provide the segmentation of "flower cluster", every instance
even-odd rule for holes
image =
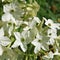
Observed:
[[[60,39],[58,34],[57,36],[57,30],[59,30],[60,28],[60,23],[56,23],[52,21],[54,20],[49,19],[47,20],[44,16],[42,20],[42,21],[36,16],[35,15],[35,14],[31,16],[30,15],[28,17],[28,14],[30,14],[31,11],[32,13],[33,8],[31,7],[35,5],[34,4],[32,5],[28,5],[28,3],[26,7],[25,5],[26,3],[25,1],[24,6],[22,3],[23,7],[18,5],[18,3],[16,4],[12,3],[8,4],[6,4],[3,6],[3,10],[4,14],[2,15],[2,19],[1,22],[0,20],[1,24],[0,28],[1,26],[0,31],[0,55],[2,55],[4,50],[3,50],[2,46],[4,46],[11,49],[13,48],[13,49],[17,47],[19,49],[18,47],[20,47],[20,51],[21,50],[25,53],[28,49],[28,44],[33,45],[34,49],[33,55],[34,54],[38,54],[36,55],[41,54],[43,53],[41,52],[42,50],[44,54],[42,55],[44,56],[41,56],[43,59],[48,58],[48,59],[53,58],[54,55],[60,55],[59,50],[60,52],[59,47],[59,41]],[[20,10],[19,8],[20,6]],[[51,46],[53,47],[50,47]]]

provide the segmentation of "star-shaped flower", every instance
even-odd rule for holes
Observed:
[[[0,55],[2,55],[3,51],[2,46],[6,46],[10,44],[11,43],[10,39],[6,36],[4,36],[4,31],[2,27],[0,30]]]
[[[3,12],[6,13],[10,13],[12,10],[13,12],[17,9],[16,8],[15,4],[11,3],[9,4],[5,4],[3,7]]]
[[[12,48],[14,48],[20,46],[24,53],[25,51],[26,53],[26,49],[22,42],[23,40],[21,34],[18,32],[14,32],[14,33],[16,40],[12,46]]]
[[[11,22],[16,24],[15,18],[14,18],[12,14],[8,13],[6,13],[2,15],[2,21],[7,22]]]
[[[45,25],[46,25],[52,29],[57,29],[55,28],[60,29],[60,24],[58,23],[54,23],[53,20],[49,19],[47,21],[47,19],[43,17],[43,18],[45,21]]]
[[[58,49],[56,49],[56,51],[54,53],[51,51],[46,55],[44,57],[49,59],[52,58],[53,60],[54,55],[59,55],[60,57],[60,52],[59,54]]]
[[[46,50],[41,42],[38,41],[42,40],[42,36],[40,36],[37,32],[36,39],[33,40],[32,43],[35,47],[34,52],[34,53],[38,53],[41,49],[42,48],[44,50]]]
[[[57,30],[55,29],[48,29],[47,34],[50,39],[48,40],[47,44],[52,44],[53,45],[55,41],[55,38],[57,38]]]

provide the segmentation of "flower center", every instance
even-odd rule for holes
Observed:
[[[11,12],[11,13],[15,11],[13,9],[9,11]]]
[[[51,26],[50,22],[48,25],[49,26]]]
[[[51,36],[51,33],[48,34]]]
[[[21,38],[21,41],[24,42],[24,38]]]

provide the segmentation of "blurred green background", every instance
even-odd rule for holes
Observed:
[[[42,18],[43,16],[47,18],[51,18],[52,20],[56,20],[60,19],[60,0],[36,0],[40,6],[40,9],[38,13],[38,17]]]

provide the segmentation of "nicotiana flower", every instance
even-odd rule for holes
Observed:
[[[4,36],[4,31],[2,27],[0,30],[0,55],[2,55],[3,51],[2,46],[6,46],[10,44],[11,43],[10,39],[6,36]]]
[[[37,32],[36,39],[34,39],[31,43],[35,46],[34,53],[38,53],[41,49],[42,48],[44,50],[46,50],[42,44],[43,43],[38,42],[41,40],[42,40],[42,36],[40,36]]]
[[[6,13],[2,15],[2,21],[7,22],[11,22],[16,24],[15,18],[14,18],[12,14],[8,13]]]
[[[11,11],[15,11],[16,9],[16,8],[15,4],[11,3],[9,4],[5,4],[3,7],[3,12],[6,13],[10,13]]]
[[[30,35],[30,31],[29,30],[25,30],[23,31],[22,31],[21,35],[24,39],[24,43],[26,44],[30,43],[31,39]]]
[[[53,45],[55,43],[55,39],[54,38],[50,38],[47,43],[49,45]]]
[[[2,27],[0,30],[0,45],[5,46],[6,46],[11,43],[10,39],[6,36],[4,36],[4,31]]]
[[[12,34],[12,32],[14,28],[13,24],[11,23],[4,22],[3,28],[4,30],[5,35],[9,36],[9,38]]]
[[[22,31],[22,33],[21,34],[24,39],[24,44],[26,44],[26,45],[30,43],[31,41],[32,43],[32,41],[35,37],[37,32],[36,29],[34,34],[33,30],[34,29],[30,30],[26,30]]]
[[[52,51],[51,51],[43,57],[48,58],[50,58],[48,59],[53,58],[54,55]]]
[[[26,53],[26,49],[24,45],[23,44],[23,40],[24,40],[19,32],[14,32],[14,33],[16,40],[12,46],[12,48],[14,48],[20,46],[24,53],[25,51]]]
[[[36,25],[37,22],[39,24],[41,22],[39,18],[38,17],[34,17],[32,21],[29,23],[29,27],[32,28]]]
[[[32,44],[35,46],[34,53],[38,53],[41,49],[43,47],[41,43],[38,42],[38,39],[36,39],[32,41]]]
[[[50,39],[48,40],[47,44],[52,44],[53,45],[55,41],[55,39],[57,36],[57,30],[55,29],[48,29],[47,34]]]
[[[48,37],[52,38],[56,38],[57,36],[57,30],[55,29],[48,29],[47,33]]]
[[[45,21],[45,25],[46,25],[51,28],[53,29],[57,29],[55,28],[60,29],[60,24],[58,23],[54,23],[53,20],[49,19],[47,21],[47,19],[43,17],[43,18]]]
[[[40,23],[41,22],[39,18],[37,17],[35,17],[32,19],[38,23]]]
[[[60,52],[58,50],[57,48],[54,54],[55,55],[59,55],[60,57]]]
[[[53,60],[54,55],[59,55],[60,57],[60,52],[59,54],[58,49],[56,49],[56,51],[54,53],[51,51],[43,57],[48,58],[50,59],[51,57]]]
[[[58,29],[60,29],[60,23],[54,23],[54,26]]]

